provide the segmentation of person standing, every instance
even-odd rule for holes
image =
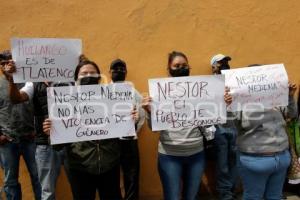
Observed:
[[[289,152],[289,143],[286,128],[286,123],[284,117],[295,119],[297,115],[296,105],[294,100],[294,96],[296,88],[296,84],[289,84],[289,99],[287,108],[277,107],[270,109],[264,108],[256,104],[243,111],[235,113],[236,117],[235,121],[238,132],[237,140],[238,154],[238,168],[240,176],[242,180],[244,192],[243,197],[244,200],[259,200],[263,199],[268,200],[280,200],[282,197],[282,191],[288,168],[291,161],[291,156]]]
[[[129,136],[120,138],[120,146],[121,150],[120,161],[121,167],[123,174],[123,178],[125,190],[125,195],[124,200],[135,200],[139,199],[139,181],[140,163],[137,136]],[[117,59],[111,62],[110,69],[110,73],[111,79],[113,83],[121,83],[125,81],[127,76],[127,67],[125,61]],[[136,124],[136,133],[138,133],[142,127],[145,119],[145,114],[143,109],[141,106],[142,101],[142,97],[138,91],[134,89],[134,104],[137,109],[139,113],[139,118]]]
[[[203,142],[203,132],[199,127],[184,127],[184,128],[173,130],[175,129],[164,130],[160,131],[160,137],[158,147],[158,170],[163,188],[163,195],[165,200],[178,200],[182,199],[187,200],[195,200],[197,197],[197,193],[199,189],[201,180],[205,166],[205,156]],[[167,68],[169,76],[174,77],[188,77],[190,73],[190,68],[187,57],[184,53],[175,51],[174,51],[169,54]],[[143,107],[147,114],[146,116],[149,127],[151,128],[151,113],[152,115],[151,107],[152,97],[143,97]],[[225,102],[230,101],[226,94],[225,98]],[[206,131],[205,127],[204,131]]]
[[[55,193],[57,180],[60,173],[61,167],[64,162],[64,149],[57,151],[49,144],[49,138],[43,131],[43,123],[44,119],[48,117],[47,92],[47,87],[54,86],[52,87],[68,85],[68,83],[66,83],[36,82],[38,83],[26,82],[24,87],[20,88],[13,82],[13,78],[12,74],[16,71],[16,67],[13,63],[12,65],[8,66],[7,71],[9,72],[7,77],[8,81],[8,93],[10,98],[13,103],[17,105],[24,102],[29,101],[29,100],[33,102],[34,122],[34,126],[36,134],[35,141],[36,144],[35,159],[37,166],[38,175],[39,181],[41,185],[41,200],[56,200]]]
[[[221,124],[215,125],[216,129],[215,136],[216,160],[216,189],[218,193],[220,200],[231,200],[235,199],[235,187],[237,180],[238,176],[238,172],[236,163],[237,151],[236,144],[237,130],[234,123],[232,113],[227,112],[227,121],[225,124]],[[230,68],[229,62],[231,59],[231,57],[221,54],[217,54],[211,58],[211,65],[213,74],[221,74],[221,70],[229,70]]]
[[[36,145],[34,141],[35,135],[33,120],[33,109],[32,102],[28,101],[18,104],[14,104],[12,103],[8,92],[9,84],[13,81],[8,71],[11,66],[14,65],[10,51],[5,51],[0,54],[0,129],[0,159],[1,167],[4,171],[4,190],[7,200],[21,200],[22,198],[21,186],[18,180],[19,176],[19,167],[20,157],[23,156],[26,165],[29,172],[30,177],[35,199],[40,200],[41,198],[41,186],[38,177],[38,173],[35,158]],[[15,84],[18,89],[23,86],[23,84]]]
[[[95,200],[97,191],[101,200],[121,200],[120,185],[120,146],[118,138],[112,138],[110,139],[96,140],[90,141],[78,142],[66,144],[66,158],[68,165],[67,165],[72,192],[74,200]],[[74,77],[76,85],[94,85],[99,84],[101,77],[100,69],[96,63],[83,57],[76,68]],[[45,133],[50,134],[51,124],[51,119],[46,119],[43,124],[43,129]],[[131,114],[134,120],[138,120],[138,114],[134,108]]]

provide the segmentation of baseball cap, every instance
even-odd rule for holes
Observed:
[[[110,66],[110,69],[114,69],[119,66],[121,66],[125,68],[126,70],[126,65],[125,61],[124,61],[120,59],[117,59],[113,61],[112,62]]]
[[[216,65],[218,61],[220,61],[224,59],[227,59],[229,62],[231,59],[231,57],[223,55],[224,54],[218,54],[212,57],[210,62],[211,64],[211,66],[215,66]]]
[[[0,61],[3,60],[8,60],[12,59],[12,55],[10,50],[5,50],[1,52],[0,55]]]

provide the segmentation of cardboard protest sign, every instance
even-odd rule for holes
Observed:
[[[125,136],[135,136],[135,126],[131,114],[133,107],[134,91],[131,85],[123,83],[115,83],[117,84],[99,85],[69,86],[65,87],[51,87],[47,88],[49,118],[51,119],[52,123],[50,136],[51,144],[69,143],[74,142],[112,138],[117,138]]]
[[[239,111],[248,109],[254,105],[267,109],[276,107],[277,106],[286,106],[288,103],[288,77],[285,68],[283,64],[275,64],[271,65],[267,65],[250,67],[227,70],[222,70],[222,72],[225,76],[225,85],[230,88],[233,99],[232,105],[228,108],[232,111]]]
[[[74,81],[74,71],[79,61],[79,57],[82,51],[82,44],[80,39],[65,39],[43,38],[12,38],[11,41],[12,56],[14,61],[15,61],[17,70],[14,74],[14,82],[17,83],[28,82],[26,81],[35,82],[52,81],[55,82],[69,82]]]
[[[189,128],[224,123],[226,122],[226,106],[224,100],[224,76],[220,75],[209,75],[205,76],[195,76],[171,78],[151,79],[149,81],[149,91],[152,98],[151,120],[152,124],[152,131],[171,129],[177,130],[175,129]]]

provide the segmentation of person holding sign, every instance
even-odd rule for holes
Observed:
[[[158,148],[158,169],[163,189],[164,200],[180,200],[181,198],[185,200],[195,200],[200,186],[201,179],[205,166],[205,159],[203,143],[202,128],[198,127],[185,127],[178,129],[169,129],[160,131],[160,138]],[[180,52],[175,51],[169,54],[168,63],[168,72],[170,77],[176,77],[189,76],[190,72],[190,67],[186,55]],[[152,128],[151,119],[152,111],[151,107],[152,97],[145,97],[143,100],[143,107],[147,113],[146,117],[147,117],[149,127]],[[230,102],[232,98],[226,94],[226,102]]]
[[[10,99],[8,92],[9,82],[8,80],[10,76],[7,71],[14,63],[10,51],[5,51],[0,54],[0,162],[4,172],[4,192],[5,190],[7,200],[17,200],[22,199],[21,185],[18,181],[19,175],[19,167],[20,157],[23,156],[25,163],[30,175],[34,196],[36,200],[41,200],[41,186],[38,177],[38,173],[35,158],[36,145],[34,142],[35,134],[33,120],[33,109],[32,102],[28,101],[18,104],[13,104]],[[19,84],[15,87],[21,88],[24,84]]]
[[[17,104],[31,100],[33,101],[34,112],[35,130],[36,134],[35,141],[36,145],[35,160],[37,164],[38,175],[41,186],[42,193],[40,198],[43,200],[55,200],[55,195],[56,183],[61,170],[61,166],[64,161],[64,149],[57,151],[53,149],[51,145],[49,145],[49,138],[43,131],[43,123],[44,119],[48,117],[47,100],[47,88],[51,86],[63,86],[68,84],[62,83],[40,82],[34,83],[30,82],[26,82],[25,86],[20,89],[18,88],[16,83],[14,83],[13,75],[16,71],[16,67],[14,64],[7,67],[7,74],[6,78],[8,79],[9,85],[8,89],[10,98],[13,103]]]
[[[101,200],[121,200],[120,185],[120,147],[118,138],[114,138],[112,139],[108,139],[71,143],[66,146],[66,154],[68,170],[70,177],[70,181],[73,197],[74,200],[94,200],[96,196],[96,191],[98,191]],[[85,58],[78,65],[75,71],[75,75],[74,77],[77,85],[91,85],[98,84],[101,78],[99,69],[96,63]],[[50,134],[51,124],[51,119],[46,119],[43,125],[44,132]],[[134,119],[138,120],[138,113],[134,110],[132,113]]]
[[[234,195],[235,185],[237,180],[236,151],[236,144],[237,130],[233,120],[227,119],[226,124],[220,124],[216,125],[215,141],[216,153],[216,189],[218,193],[220,200],[234,200]],[[211,60],[212,73],[217,75],[221,74],[221,70],[229,70],[230,68],[229,62],[231,59],[231,57],[220,54],[216,54],[218,55],[213,56]],[[232,119],[231,112],[227,112],[227,116]]]
[[[137,200],[139,197],[139,171],[140,167],[139,160],[139,154],[138,147],[137,136],[129,136],[120,138],[121,154],[121,166],[123,174],[124,185],[125,189],[125,195],[124,200]],[[111,63],[110,68],[110,73],[112,82],[117,83],[124,82],[126,78],[127,74],[127,70],[126,63],[120,59],[116,59]],[[142,97],[138,91],[134,90],[134,97],[135,105],[139,113],[139,118],[136,124],[136,132],[139,132],[144,122],[144,118],[145,114],[144,111],[140,105],[142,101]]]
[[[287,108],[284,112],[283,107],[265,108],[263,105],[255,104],[247,109],[245,109],[240,112],[235,113],[236,117],[235,122],[238,130],[237,145],[239,153],[238,160],[238,168],[242,181],[244,190],[243,199],[246,200],[259,200],[263,199],[270,200],[280,200],[282,196],[282,190],[288,168],[291,161],[291,157],[288,149],[289,145],[286,129],[286,123],[284,117],[287,117],[293,119],[297,117],[296,105],[294,100],[294,96],[296,88],[295,84],[289,84],[289,102]]]

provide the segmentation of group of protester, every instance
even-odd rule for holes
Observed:
[[[101,80],[101,71],[98,65],[84,56],[80,56],[78,65],[75,70],[74,83],[65,83],[43,82],[20,84],[14,83],[13,74],[16,70],[10,51],[5,51],[0,54],[0,159],[1,166],[4,171],[4,189],[7,199],[22,199],[21,186],[18,181],[20,156],[23,156],[29,172],[36,200],[50,200],[55,199],[55,190],[62,163],[71,187],[73,199],[78,200],[94,200],[98,191],[101,200],[134,200],[139,199],[139,156],[137,136],[54,145],[50,145],[49,140],[51,121],[48,117],[47,92],[47,87],[58,87],[68,85],[86,85],[99,84]],[[295,84],[289,83],[289,102],[286,108],[281,107],[251,111],[227,112],[227,123],[208,127],[201,127],[183,128],[179,130],[161,130],[158,148],[158,171],[162,185],[164,200],[193,200],[200,199],[199,190],[202,176],[205,168],[206,150],[204,145],[205,133],[215,132],[216,164],[216,189],[221,200],[236,200],[235,191],[237,179],[241,177],[243,188],[243,200],[281,200],[283,187],[291,160],[288,137],[286,126],[286,119],[296,119],[300,117],[294,99],[297,88]],[[151,104],[152,98],[148,96],[143,97],[135,89],[134,96],[134,108],[131,113],[138,134],[145,120],[151,129]],[[171,77],[189,76],[191,69],[187,57],[184,53],[174,51],[169,54],[167,65],[167,75]],[[109,72],[113,84],[126,81],[127,71],[126,63],[120,59],[112,61]],[[212,74],[221,74],[221,70],[230,70],[229,62],[231,57],[219,54],[211,58]],[[229,106],[232,102],[230,89],[226,88],[224,92],[224,102]],[[120,181],[120,166],[122,170],[125,190],[125,196],[121,196]]]

